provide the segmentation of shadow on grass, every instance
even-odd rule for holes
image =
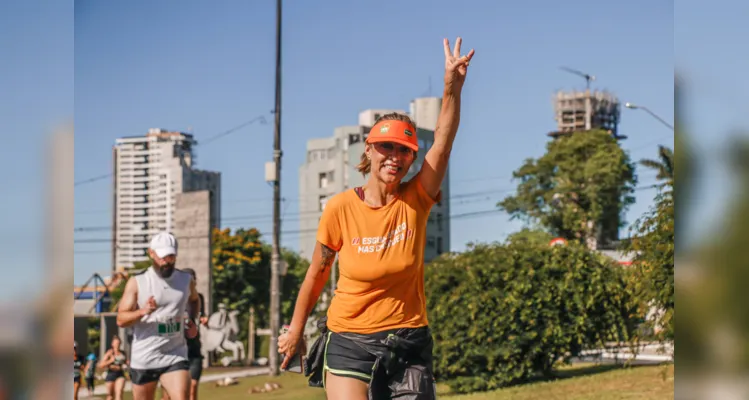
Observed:
[[[616,370],[633,369],[638,369],[644,367],[650,367],[671,364],[669,363],[654,363],[645,365],[633,364],[599,363],[590,362],[586,363],[567,365],[557,368],[548,376],[539,375],[535,377],[517,382],[503,387],[500,389],[519,388],[528,385],[534,384],[560,381],[573,378],[592,376]],[[450,397],[462,395],[466,394],[457,393],[450,390],[448,381],[438,385],[438,395]]]
[[[523,382],[519,382],[513,386],[533,383],[550,382],[566,379],[587,376],[591,376],[616,370],[629,369],[636,369],[644,367],[649,367],[668,364],[668,363],[635,364],[623,363],[605,363],[588,362],[579,364],[565,365],[560,368],[555,368],[551,375],[546,377],[542,376],[535,377]]]
[[[526,383],[533,383],[547,381],[553,381],[584,376],[589,376],[607,372],[619,369],[629,368],[633,368],[636,366],[627,366],[619,364],[593,364],[574,368],[575,367],[570,368],[569,366],[565,368],[555,370],[549,378],[540,377]]]

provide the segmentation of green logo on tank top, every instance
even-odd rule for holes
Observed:
[[[181,321],[167,321],[169,322],[158,323],[158,334],[164,336],[170,336],[181,333]]]

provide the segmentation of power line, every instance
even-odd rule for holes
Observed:
[[[484,215],[500,213],[503,211],[499,209],[488,209],[490,210],[485,210],[462,213],[450,215],[446,219],[452,220],[457,219],[474,217]],[[74,243],[110,243],[115,239],[111,238],[90,238],[88,239],[78,239],[74,240]],[[288,230],[282,231],[283,235],[294,234],[300,234],[317,232],[318,228],[310,228],[308,229],[304,229]],[[177,236],[177,240],[205,238],[203,236]],[[270,232],[260,232],[260,236],[269,236]]]
[[[99,176],[80,181],[74,183],[74,186],[78,186],[84,184],[94,182],[108,178],[112,176],[111,172],[110,174],[101,175]]]
[[[462,213],[452,214],[446,217],[446,219],[452,220],[469,218],[505,212],[497,207],[492,209],[466,212]],[[74,243],[112,243],[113,238],[96,238],[90,239],[78,239],[74,240]],[[312,233],[317,232],[317,228],[306,229],[286,230],[280,232],[284,235],[290,235]],[[655,189],[662,187],[661,183],[654,184],[637,187],[634,189],[635,191]],[[93,227],[93,229],[89,231],[99,230],[103,231],[111,229],[108,227]],[[187,236],[185,237],[177,237],[177,239],[202,238],[205,236]],[[261,236],[270,236],[271,233],[267,232],[260,232]]]
[[[236,131],[257,121],[259,121],[262,126],[268,124],[265,118],[265,114],[263,114],[230,129],[212,136],[202,142],[204,146],[222,137],[230,134]]]
[[[509,193],[516,189],[503,189],[501,190],[491,190],[458,194],[450,197],[450,206],[467,203],[495,200],[486,194],[503,193]],[[266,214],[250,214],[248,215],[238,215],[221,218],[221,222],[228,223],[264,223],[271,222],[272,215]],[[304,212],[284,213],[283,221],[300,221],[306,219],[314,219],[318,218],[321,211],[302,211]],[[74,228],[74,232],[90,232],[107,231],[111,230],[111,226],[89,226]],[[635,191],[647,190],[660,187],[662,184],[653,184],[636,187]],[[481,199],[471,199],[471,197],[478,197],[483,196]],[[291,216],[297,216],[296,218]]]
[[[463,193],[449,197],[451,207],[452,206],[465,203],[475,202],[479,199],[470,199],[471,197],[484,196],[480,201],[493,200],[488,194],[499,193],[508,193],[516,189],[501,189],[499,190],[493,190],[474,192]],[[234,222],[238,220],[267,219],[273,217],[268,214],[251,214],[249,215],[239,215],[221,218],[221,222]],[[110,230],[112,226],[90,226],[74,228],[74,232],[82,232],[105,231]],[[300,212],[284,213],[284,216],[294,216],[311,215],[307,218],[317,218],[321,211],[304,211]],[[284,220],[300,220],[304,218],[284,218]],[[317,196],[310,196],[309,199],[317,198]],[[253,221],[256,222],[269,222],[267,221]]]

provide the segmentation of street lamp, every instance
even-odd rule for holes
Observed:
[[[666,126],[673,131],[674,127],[659,116],[646,107],[644,106],[638,105],[628,102],[626,104],[625,102],[625,107],[631,109],[640,109],[646,112]]]

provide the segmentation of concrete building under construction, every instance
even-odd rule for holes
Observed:
[[[548,134],[552,137],[596,129],[608,130],[616,139],[623,139],[627,137],[618,135],[618,125],[620,117],[620,103],[614,95],[605,91],[592,91],[588,89],[582,92],[578,91],[568,92],[559,91],[553,97],[555,117],[557,124],[557,130]]]

